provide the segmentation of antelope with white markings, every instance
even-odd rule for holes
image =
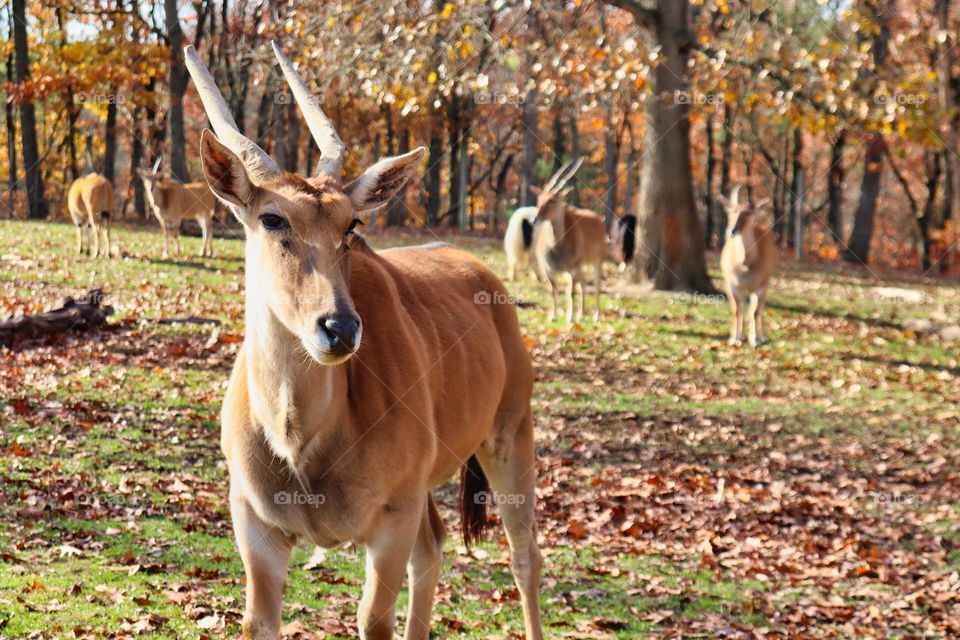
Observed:
[[[584,304],[583,275],[582,270],[585,265],[593,264],[596,293],[596,308],[593,319],[599,320],[601,311],[600,292],[603,261],[608,257],[608,243],[603,218],[595,212],[567,205],[565,199],[571,188],[564,188],[583,162],[582,157],[575,162],[571,161],[559,169],[542,189],[532,188],[538,197],[536,225],[548,225],[549,229],[537,230],[534,251],[541,269],[550,284],[552,298],[550,316],[551,321],[556,318],[558,274],[569,273],[570,280],[567,290],[567,322],[582,319]],[[574,287],[579,297],[579,306],[575,316],[573,308]]]
[[[515,271],[519,268],[523,269],[529,265],[538,281],[542,281],[545,277],[540,273],[539,265],[533,253],[533,246],[537,229],[534,224],[537,214],[537,207],[520,207],[511,215],[504,238],[504,247],[507,263],[507,280],[513,281],[517,275]]]
[[[770,279],[777,266],[777,252],[773,236],[768,227],[759,219],[758,209],[768,202],[766,198],[755,205],[739,202],[740,187],[736,186],[730,198],[720,197],[729,215],[724,246],[721,253],[721,268],[731,311],[731,334],[728,342],[732,345],[742,344],[744,337],[744,315],[747,315],[749,344],[754,347],[768,342],[764,329],[763,314]],[[749,309],[746,303],[749,296]]]
[[[358,611],[359,635],[366,640],[393,638],[396,599],[407,571],[410,594],[405,633],[407,640],[428,638],[445,532],[430,492],[461,469],[461,525],[466,542],[476,541],[486,526],[485,504],[500,503],[528,640],[542,639],[538,598],[541,566],[534,515],[536,467],[531,406],[533,370],[515,311],[499,278],[470,254],[442,245],[373,252],[356,232],[360,214],[384,205],[417,171],[425,149],[379,160],[350,183],[340,182],[344,144],[295,68],[274,43],[275,56],[321,152],[317,175],[306,179],[282,171],[268,154],[240,133],[222,95],[193,47],[186,48],[186,61],[216,135],[206,130],[201,137],[201,161],[209,186],[245,226],[246,334],[233,370],[222,411],[222,446],[230,473],[230,505],[236,539],[246,572],[246,606],[242,625],[244,638],[276,640],[280,626],[282,596],[291,548],[300,537],[326,549],[350,540],[366,545],[366,580]]]
[[[110,213],[113,207],[114,192],[112,182],[103,175],[94,172],[80,177],[72,183],[68,192],[68,210],[76,231],[78,255],[83,255],[83,236],[87,235],[87,245],[91,258],[100,256],[100,238],[102,230],[105,241],[104,257],[109,258],[111,254],[110,241]],[[88,156],[88,167],[90,162]]]
[[[145,194],[151,210],[161,226],[164,238],[163,258],[168,258],[170,235],[174,237],[177,256],[180,256],[180,225],[184,219],[196,219],[202,232],[201,257],[213,257],[212,234],[214,217],[216,212],[217,199],[205,182],[182,183],[162,180],[157,173],[162,159],[158,159],[150,172],[140,167],[137,172],[144,184]]]

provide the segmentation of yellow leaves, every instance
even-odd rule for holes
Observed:
[[[469,41],[457,41],[455,44],[455,48],[456,48],[460,57],[465,59],[470,56],[474,49],[473,44]]]
[[[454,3],[446,3],[440,13],[440,17],[443,19],[449,19],[452,15],[455,8]]]
[[[427,79],[428,83],[432,84],[436,83],[438,77],[436,72],[432,72],[428,75]]]

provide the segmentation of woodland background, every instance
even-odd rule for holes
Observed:
[[[317,153],[271,58],[269,40],[277,37],[298,61],[349,145],[347,176],[381,156],[424,145],[430,157],[421,180],[381,215],[381,225],[441,225],[492,233],[514,207],[534,202],[529,187],[539,184],[569,156],[586,156],[572,201],[611,217],[665,205],[641,198],[642,175],[667,186],[665,217],[674,217],[686,234],[712,248],[721,242],[725,216],[717,198],[742,182],[752,198],[771,197],[770,215],[780,243],[806,256],[932,272],[952,268],[953,219],[960,206],[957,123],[960,76],[956,31],[960,9],[952,0],[786,0],[778,2],[727,0],[525,2],[508,0],[463,0],[459,2],[289,2],[281,0],[36,0],[7,0],[0,19],[0,76],[5,97],[0,157],[0,216],[64,219],[68,184],[85,170],[85,144],[89,144],[94,167],[115,182],[118,218],[146,219],[143,185],[133,178],[135,168],[164,156],[164,171],[177,180],[201,180],[197,144],[206,120],[183,65],[182,46],[193,42],[213,72],[243,130],[290,170],[306,172]],[[664,288],[699,288],[695,278]],[[667,107],[669,118],[650,118],[659,105]]]
[[[232,637],[240,633],[245,577],[231,529],[219,415],[225,385],[244,338],[244,241],[231,217],[217,225],[215,257],[197,257],[200,240],[185,237],[183,256],[161,258],[162,239],[134,170],[162,158],[167,177],[202,181],[197,142],[207,120],[181,60],[184,44],[195,43],[246,133],[289,170],[310,173],[318,153],[280,77],[268,42],[277,39],[318,94],[346,144],[347,179],[381,156],[423,145],[430,149],[419,179],[366,226],[365,237],[378,250],[439,236],[504,274],[503,229],[507,216],[566,159],[586,156],[569,199],[612,218],[632,211],[642,218],[638,268],[657,288],[637,287],[607,264],[601,322],[548,321],[549,290],[527,273],[509,286],[537,375],[532,405],[536,431],[538,531],[546,559],[542,600],[547,634],[554,638],[959,638],[960,630],[960,299],[951,250],[960,203],[957,124],[960,0],[803,0],[766,3],[735,0],[432,1],[126,0],[0,0],[0,311],[17,319],[46,311],[66,296],[115,311],[105,326],[16,340],[0,349],[0,637],[44,640]],[[766,313],[773,343],[757,350],[727,345],[728,311],[723,296],[656,289],[711,290],[725,219],[718,201],[738,184],[754,202],[771,197],[766,214],[783,248]],[[457,492],[449,483],[434,492],[449,533],[433,628],[438,637],[521,639],[521,622],[505,538],[498,532],[468,553],[455,536]],[[295,550],[285,594],[283,638],[356,638],[355,604],[365,577],[362,548],[333,549],[318,563],[304,544]],[[86,172],[90,163],[115,184],[114,260],[76,256],[64,200],[72,179]]]

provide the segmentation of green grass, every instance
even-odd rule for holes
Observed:
[[[892,304],[870,292],[882,283],[869,273],[788,263],[776,278],[768,313],[772,344],[758,350],[726,346],[727,308],[724,301],[640,290],[608,271],[601,323],[545,322],[549,293],[528,274],[510,286],[524,303],[519,315],[539,372],[534,402],[541,466],[540,523],[546,557],[542,602],[548,635],[583,634],[577,637],[714,637],[724,629],[797,629],[818,637],[859,637],[835,606],[804,622],[800,613],[832,595],[880,610],[880,618],[861,623],[886,638],[917,632],[949,638],[927,598],[892,604],[921,587],[918,575],[901,569],[918,556],[930,581],[960,568],[955,522],[960,507],[955,477],[960,390],[956,347],[902,329],[905,318],[959,316],[958,288],[942,283],[897,283],[926,293],[925,302]],[[243,241],[216,239],[214,259],[198,259],[200,239],[184,238],[184,258],[160,261],[161,238],[154,228],[118,225],[114,234],[123,258],[95,262],[73,256],[73,230],[66,225],[0,221],[0,312],[31,312],[99,286],[116,309],[114,329],[96,335],[70,334],[1,353],[0,384],[0,638],[53,637],[133,635],[140,624],[152,638],[188,638],[237,632],[243,601],[243,571],[231,535],[217,413],[243,325]],[[433,625],[437,637],[521,637],[522,625],[502,534],[481,545],[470,559],[455,538],[454,489],[444,486],[438,494],[450,533]],[[363,575],[362,551],[354,547],[332,551],[319,569],[301,568],[312,550],[302,545],[293,555],[283,618],[330,637],[351,637]],[[503,254],[492,238],[445,238],[475,253],[502,274]],[[157,325],[154,319],[190,316],[216,319],[221,325]],[[377,247],[413,243],[415,237],[368,234]],[[927,628],[906,618],[910,611],[933,620]],[[822,560],[832,578],[814,578],[814,567]],[[900,502],[876,498],[903,491],[913,498]],[[347,633],[322,625],[343,620]]]

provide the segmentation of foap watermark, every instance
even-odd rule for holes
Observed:
[[[478,305],[518,305],[518,299],[513,296],[501,291],[495,291],[491,292],[485,291],[481,291],[474,294],[474,303]]]
[[[882,505],[886,504],[893,505],[918,506],[926,502],[926,498],[915,492],[908,492],[898,491],[890,492],[875,491],[868,492],[863,496],[867,501],[875,505]]]
[[[91,491],[89,492],[77,492],[72,495],[72,499],[75,505],[79,508],[94,508],[107,506],[132,508],[141,507],[151,502],[145,498],[137,499],[139,497],[131,494],[115,493],[100,491]]]
[[[102,290],[96,289],[88,292],[73,299],[76,304],[83,304],[97,306],[102,305],[106,295]]]
[[[726,297],[722,294],[714,293],[716,294],[695,293],[679,292],[670,299],[671,304],[699,305],[704,304],[720,304],[726,301]]]
[[[924,94],[912,93],[906,93],[896,92],[892,94],[879,94],[874,97],[875,104],[880,105],[885,105],[892,104],[900,106],[920,106],[926,103],[928,97]]]
[[[674,92],[673,99],[674,104],[681,105],[716,106],[724,103],[724,96],[721,94],[694,92],[678,90]]]
[[[504,506],[521,505],[525,503],[527,497],[523,494],[498,493],[484,492],[479,492],[474,494],[474,503],[481,505],[489,505]]]
[[[292,492],[282,491],[274,492],[274,503],[278,505],[289,505],[316,506],[324,504],[326,501],[324,494],[309,493],[305,493],[297,491]]]
[[[100,92],[78,92],[73,95],[74,103],[79,105],[90,104],[113,104],[120,105],[124,103],[126,99],[123,94]]]
[[[522,94],[513,94],[494,92],[479,92],[474,95],[474,100],[476,104],[487,105],[520,105],[524,104],[526,97]]]
[[[886,304],[898,306],[923,305],[928,305],[936,302],[934,298],[924,291],[894,287],[873,287],[871,291],[873,302],[880,304]]]

